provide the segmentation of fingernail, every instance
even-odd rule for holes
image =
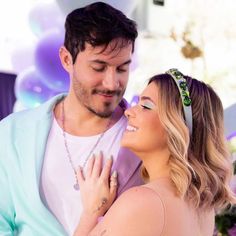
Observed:
[[[112,154],[109,158],[108,156],[108,160],[113,160],[113,156]]]
[[[112,177],[117,178],[118,174],[116,170],[114,172],[113,170]]]

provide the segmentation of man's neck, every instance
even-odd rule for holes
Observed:
[[[99,134],[110,128],[120,119],[123,114],[123,109],[118,105],[111,117],[106,118],[102,118],[94,114],[80,105],[76,107],[72,104],[66,99],[63,101],[61,101],[56,105],[54,111],[54,115],[57,121],[61,128],[63,127],[62,121],[63,113],[63,108],[62,103],[64,102],[64,127],[66,132],[73,135],[82,136],[90,136],[94,135]]]

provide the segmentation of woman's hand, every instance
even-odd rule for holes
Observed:
[[[112,158],[109,158],[102,169],[102,165],[103,157],[101,152],[97,157],[93,156],[88,162],[87,168],[85,173],[83,173],[83,169],[81,168],[77,171],[78,183],[79,181],[82,202],[83,206],[83,213],[87,215],[98,217],[103,216],[109,208],[113,202],[115,198],[117,189],[117,174],[115,171],[110,177],[110,173],[112,165]]]

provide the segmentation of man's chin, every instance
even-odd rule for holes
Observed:
[[[104,110],[100,111],[102,110],[97,110],[89,108],[87,109],[91,110],[89,111],[96,115],[100,117],[101,118],[108,118],[112,116],[113,112],[113,110],[109,109]]]
[[[116,109],[108,108],[110,109],[104,109],[103,111],[99,111],[98,110],[97,115],[102,118],[107,118],[111,117],[115,110]]]
[[[97,102],[96,106],[87,106],[88,111],[89,110],[96,115],[102,118],[107,118],[111,117],[114,112],[119,105],[119,101],[117,99],[116,101],[106,102],[108,101],[104,102],[103,102],[99,104]]]

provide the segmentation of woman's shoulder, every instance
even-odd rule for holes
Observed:
[[[125,204],[129,203],[129,207],[133,207],[136,208],[138,204],[142,205],[141,208],[153,208],[153,207],[165,210],[165,207],[168,202],[174,202],[179,200],[179,199],[176,194],[176,189],[173,185],[172,181],[168,178],[162,178],[155,181],[154,181],[144,185],[133,187],[124,192],[118,199],[117,203],[120,204]]]
[[[124,192],[118,199],[118,201],[122,202],[122,204],[127,202],[131,202],[131,207],[133,202],[135,208],[136,205],[137,207],[137,203],[142,203],[142,206],[144,202],[143,202],[145,199],[145,204],[149,205],[153,205],[153,203],[162,206],[163,202],[161,196],[158,191],[156,191],[151,187],[148,185],[143,185],[139,186],[133,187]],[[135,200],[135,202],[131,201],[134,200]]]
[[[161,235],[164,228],[164,208],[159,196],[152,190],[144,186],[140,186],[131,188],[123,193],[121,195],[113,204],[93,233],[95,233],[91,235],[98,235],[102,232],[107,232],[103,235],[109,235],[116,236],[120,235],[127,236],[133,235],[137,236],[146,235]]]
[[[116,236],[120,235],[127,236],[133,235],[137,236],[150,235],[161,235],[164,233],[168,235],[195,235],[199,232],[203,232],[203,235],[211,235],[207,232],[212,232],[212,223],[213,215],[205,214],[203,218],[203,222],[199,222],[199,217],[195,214],[196,212],[181,198],[176,196],[174,192],[174,188],[165,181],[161,181],[161,182],[144,185],[131,188],[123,193],[114,203],[109,210],[102,221],[96,232],[107,232],[103,235],[109,235]],[[186,228],[186,224],[190,226]]]
[[[102,228],[108,230],[109,234],[106,235],[112,235],[116,236],[116,230],[121,235],[160,235],[164,228],[165,223],[164,218],[165,212],[163,203],[159,195],[155,193],[152,189],[144,186],[140,186],[131,188],[123,193],[114,203],[103,219]]]

